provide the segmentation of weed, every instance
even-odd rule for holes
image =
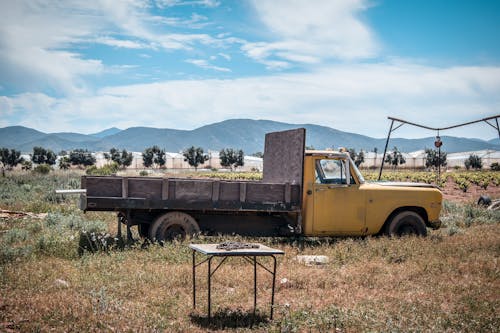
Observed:
[[[22,242],[26,241],[27,240],[29,236],[29,232],[27,230],[23,229],[13,228],[14,229],[7,230],[7,231],[3,236],[3,237],[2,241],[7,245],[11,245],[15,243]]]

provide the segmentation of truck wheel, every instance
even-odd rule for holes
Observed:
[[[412,211],[403,211],[394,216],[391,220],[386,226],[385,233],[390,236],[401,236],[408,235],[427,236],[427,230],[423,218],[418,214]]]
[[[169,212],[157,218],[151,226],[149,230],[149,240],[161,242],[166,240],[183,239],[190,237],[200,232],[199,226],[194,218],[187,214],[182,212]]]

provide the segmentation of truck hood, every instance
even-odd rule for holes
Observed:
[[[439,189],[439,187],[435,185],[431,184],[423,183],[403,182],[393,182],[383,181],[380,181],[376,182],[371,182],[369,183],[385,186],[407,187],[413,187],[428,188],[432,188]]]

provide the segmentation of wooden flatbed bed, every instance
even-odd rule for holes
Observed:
[[[255,181],[228,181],[205,179],[160,178],[144,177],[87,176],[82,176],[82,188],[86,190],[86,194],[81,196],[81,209],[85,211],[118,211],[129,209],[193,210],[256,211],[288,212],[300,211],[300,185],[287,183],[285,184],[267,183]]]
[[[153,241],[171,238],[177,235],[183,236],[200,232],[209,234],[232,233],[243,235],[266,236],[285,235],[300,229],[300,216],[302,201],[302,184],[305,138],[305,129],[298,129],[287,131],[266,134],[263,181],[228,181],[216,179],[159,178],[147,177],[91,176],[83,176],[81,182],[82,190],[80,208],[85,211],[113,211],[118,212],[119,225],[126,223],[130,236],[130,226],[137,225],[141,235]]]

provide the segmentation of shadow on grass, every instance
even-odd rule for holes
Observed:
[[[122,251],[140,242],[140,240],[130,240],[124,237],[112,237],[109,233],[101,232],[89,231],[91,232],[80,232],[78,246],[78,254],[81,256],[87,253],[97,253],[99,252],[108,253],[115,250]],[[143,241],[141,247],[142,248],[146,248],[150,242]]]
[[[240,309],[225,309],[219,310],[209,318],[205,315],[194,313],[190,315],[192,323],[204,328],[213,329],[239,328],[244,327],[251,327],[255,325],[265,324],[269,322],[269,319],[267,315],[263,315],[258,312],[254,316],[252,311],[245,312]]]

